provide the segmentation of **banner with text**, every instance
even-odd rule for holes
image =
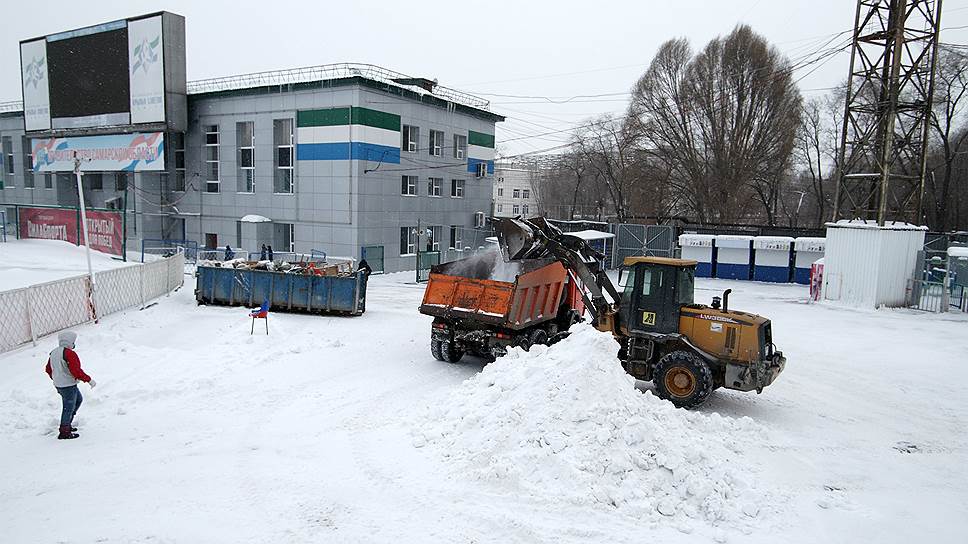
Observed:
[[[35,172],[70,172],[74,170],[74,158],[80,158],[81,171],[161,171],[165,169],[164,150],[164,133],[160,132],[37,139],[30,140],[33,154],[33,167]]]
[[[20,238],[26,238],[60,240],[79,244],[78,225],[78,210],[69,208],[18,207]],[[123,227],[121,211],[101,211],[89,210],[86,212],[91,249],[119,256],[123,254]]]

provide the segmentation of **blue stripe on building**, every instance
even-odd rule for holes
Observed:
[[[484,160],[480,159],[468,158],[468,166],[467,171],[473,173],[477,173],[477,165],[483,162],[487,163],[487,174],[494,174],[494,160]]]
[[[400,148],[360,142],[334,142],[332,143],[319,143],[297,144],[296,155],[297,160],[361,160],[396,164],[400,164]]]

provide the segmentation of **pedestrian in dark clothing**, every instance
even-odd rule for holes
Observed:
[[[267,258],[267,248],[265,244],[262,244],[261,248],[260,259],[261,261],[265,261]]]
[[[227,244],[225,248],[225,259],[226,261],[231,260],[234,258],[234,252],[231,248],[230,245]]]
[[[76,428],[72,426],[72,422],[83,400],[82,396],[77,386],[78,381],[87,382],[91,388],[97,386],[95,381],[81,369],[79,357],[74,350],[77,334],[70,331],[63,331],[58,336],[58,347],[51,351],[45,371],[51,378],[56,389],[62,400],[62,411],[60,421],[58,439],[73,439],[79,436],[76,432]]]
[[[267,252],[268,260],[272,261],[274,260],[273,255],[273,250],[271,245],[267,245]]]

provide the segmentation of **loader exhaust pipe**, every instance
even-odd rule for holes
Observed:
[[[723,294],[722,301],[722,311],[724,312],[728,312],[728,299],[731,292],[731,289],[726,289]]]

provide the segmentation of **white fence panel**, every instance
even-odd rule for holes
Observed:
[[[135,306],[140,306],[141,302],[140,290],[141,276],[141,266],[132,266],[95,273],[96,282],[95,293],[96,306],[99,318]]]
[[[93,317],[90,301],[90,280],[86,275],[47,283],[28,287],[28,293],[32,320],[33,332],[36,338],[90,321]]]
[[[143,264],[143,269],[144,273],[142,287],[145,302],[168,293],[168,270],[169,264],[167,259]]]
[[[0,292],[0,352],[8,350],[27,342],[31,341],[31,335],[27,293],[27,288],[3,292]]]

